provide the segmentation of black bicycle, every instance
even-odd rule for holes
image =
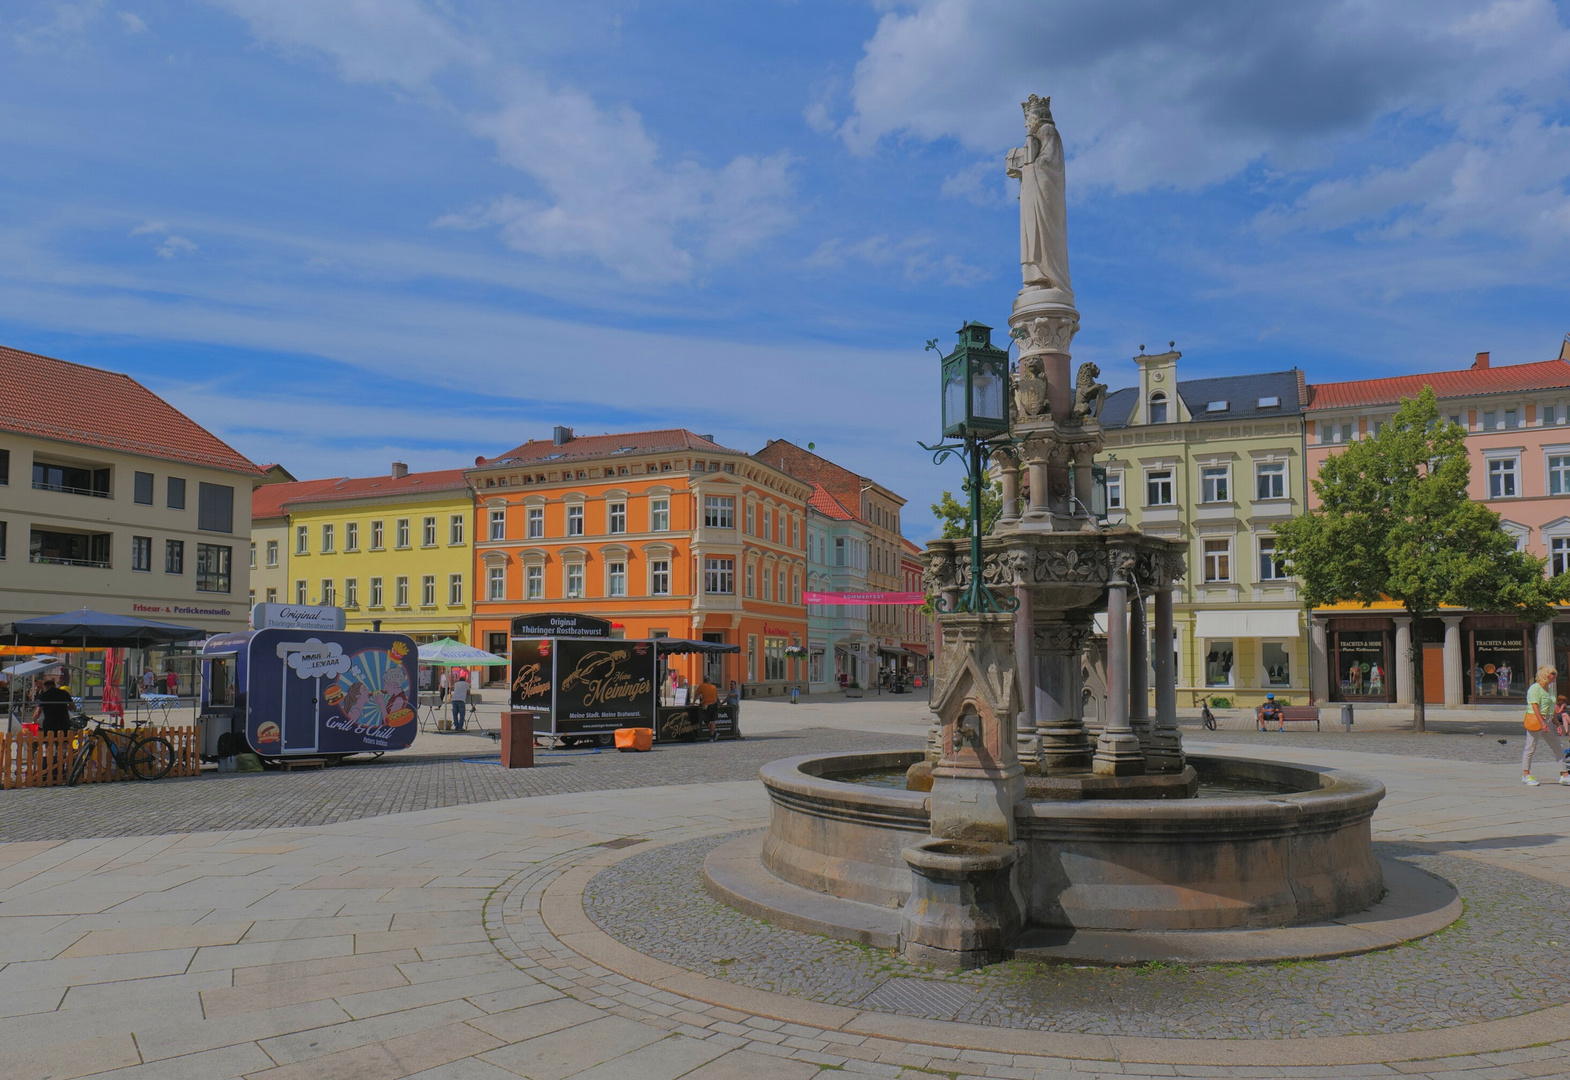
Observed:
[[[1217,726],[1215,717],[1209,707],[1209,696],[1201,698],[1201,719],[1205,729],[1215,731]]]
[[[173,744],[161,736],[143,733],[139,730],[125,731],[100,718],[83,716],[72,725],[77,731],[85,730],[90,722],[92,730],[85,733],[79,744],[66,781],[68,787],[81,781],[100,741],[106,746],[115,765],[140,780],[156,780],[165,777],[174,765],[176,754]]]

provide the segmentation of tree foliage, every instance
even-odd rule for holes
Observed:
[[[1279,528],[1276,548],[1302,584],[1302,600],[1312,608],[1348,601],[1371,604],[1381,601],[1398,601],[1415,620],[1432,617],[1444,606],[1517,613],[1527,623],[1548,620],[1551,605],[1566,600],[1566,581],[1544,577],[1545,560],[1517,550],[1515,539],[1500,526],[1500,516],[1469,496],[1470,467],[1463,428],[1441,421],[1433,391],[1426,387],[1418,398],[1406,400],[1395,415],[1374,437],[1357,441],[1327,459],[1312,482],[1321,506]],[[1420,635],[1414,633],[1414,725],[1423,731],[1422,653]]]
[[[967,479],[961,486],[961,498],[956,498],[954,494],[945,490],[937,503],[931,504],[931,510],[942,526],[941,536],[946,539],[967,539],[970,534],[969,483]],[[993,480],[984,481],[981,493],[981,514],[983,535],[990,532],[1002,510],[1002,488],[1000,482]]]

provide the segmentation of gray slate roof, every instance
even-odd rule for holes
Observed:
[[[1298,369],[1284,371],[1179,381],[1177,391],[1196,422],[1227,419],[1231,420],[1267,416],[1300,416],[1304,410],[1298,399]],[[1107,430],[1126,427],[1137,401],[1138,387],[1126,387],[1110,393],[1103,408],[1101,420]],[[1227,401],[1230,405],[1225,412],[1206,412],[1206,406],[1213,401]],[[1279,397],[1280,407],[1259,408],[1258,400],[1267,397]]]

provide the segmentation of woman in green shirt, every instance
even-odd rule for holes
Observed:
[[[1548,687],[1557,681],[1557,670],[1549,665],[1538,668],[1535,681],[1527,693],[1528,712],[1525,719],[1527,725],[1525,746],[1522,757],[1523,783],[1528,786],[1539,786],[1539,782],[1531,775],[1530,766],[1534,753],[1540,743],[1550,754],[1552,760],[1559,762],[1561,772],[1558,783],[1570,787],[1570,765],[1565,762],[1562,748],[1552,723],[1555,695]]]

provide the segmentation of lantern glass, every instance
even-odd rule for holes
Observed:
[[[962,437],[966,434],[967,406],[966,364],[961,354],[944,363],[942,371],[942,413],[943,433],[945,437]]]
[[[970,426],[979,431],[1003,430],[1007,428],[1006,395],[1006,373],[1000,370],[998,365],[988,362],[972,363],[972,393],[971,410],[968,419]]]

